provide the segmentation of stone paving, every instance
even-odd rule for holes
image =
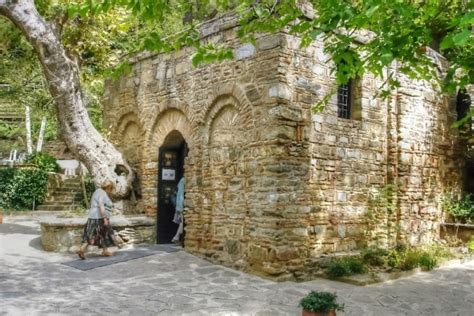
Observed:
[[[210,315],[301,315],[301,309],[297,306],[300,298],[310,290],[324,290],[337,292],[340,301],[346,304],[346,311],[337,315],[474,315],[474,261],[462,264],[456,264],[407,278],[380,284],[362,287],[322,279],[301,283],[290,282],[278,283],[212,264],[183,251],[155,255],[82,272],[60,263],[77,259],[74,255],[68,255],[44,252],[40,246],[38,221],[19,217],[8,217],[0,227],[0,315]]]

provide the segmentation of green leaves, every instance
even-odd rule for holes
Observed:
[[[456,33],[452,33],[445,37],[441,43],[440,46],[441,49],[444,50],[454,47],[462,47],[468,44],[470,39],[471,41],[473,37],[473,32],[467,29],[464,29]]]
[[[0,206],[5,208],[22,209],[31,209],[35,206],[41,204],[47,191],[48,175],[44,170],[38,169],[24,169],[2,168],[0,171],[0,189]]]
[[[221,47],[217,47],[211,43],[207,45],[198,47],[196,51],[192,57],[192,63],[195,67],[201,64],[208,64],[215,61],[222,61],[226,60],[233,59],[234,55],[232,50],[228,48]]]

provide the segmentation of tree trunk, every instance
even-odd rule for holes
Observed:
[[[41,123],[38,139],[37,144],[36,152],[41,152],[42,150],[42,149],[44,138],[46,123],[47,119],[46,116],[43,116]]]
[[[84,163],[91,173],[97,186],[108,180],[116,184],[113,195],[121,197],[128,195],[134,175],[132,171],[120,152],[115,149],[93,126],[89,118],[80,85],[79,67],[72,59],[68,57],[65,49],[51,27],[38,13],[33,0],[0,0],[0,13],[8,18],[21,30],[35,50],[42,65],[43,71],[48,83],[49,90],[55,101],[62,136],[70,150]]]
[[[27,154],[30,155],[32,154],[32,140],[31,125],[30,110],[29,106],[25,106],[25,116],[26,134]]]

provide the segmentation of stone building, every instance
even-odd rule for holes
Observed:
[[[324,51],[319,40],[306,49],[299,49],[299,38],[284,32],[258,36],[255,45],[240,43],[235,32],[236,22],[233,16],[225,16],[201,27],[203,41],[224,44],[234,48],[235,60],[193,67],[190,60],[193,50],[189,47],[170,54],[142,54],[134,59],[131,73],[108,85],[105,96],[104,121],[114,141],[137,172],[139,180],[137,195],[139,208],[148,215],[157,217],[157,242],[169,242],[176,228],[172,222],[173,210],[170,198],[180,177],[184,174],[186,179],[185,250],[216,262],[284,280],[291,277],[304,278],[322,254],[352,250],[371,244],[391,246],[400,242],[423,244],[438,239],[441,218],[440,199],[443,193],[461,188],[461,163],[456,131],[449,127],[456,118],[455,104],[432,88],[430,83],[410,80],[398,72],[396,65],[386,70],[400,80],[401,86],[384,100],[375,95],[383,81],[369,74],[338,88],[331,72],[332,60]],[[313,113],[311,107],[334,90],[338,90],[321,113]]]

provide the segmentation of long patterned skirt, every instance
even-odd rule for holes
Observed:
[[[109,221],[109,225],[104,225],[104,219],[90,219],[90,217],[85,225],[82,237],[82,243],[87,243],[90,245],[98,246],[100,248],[116,246],[113,228],[111,226]]]

